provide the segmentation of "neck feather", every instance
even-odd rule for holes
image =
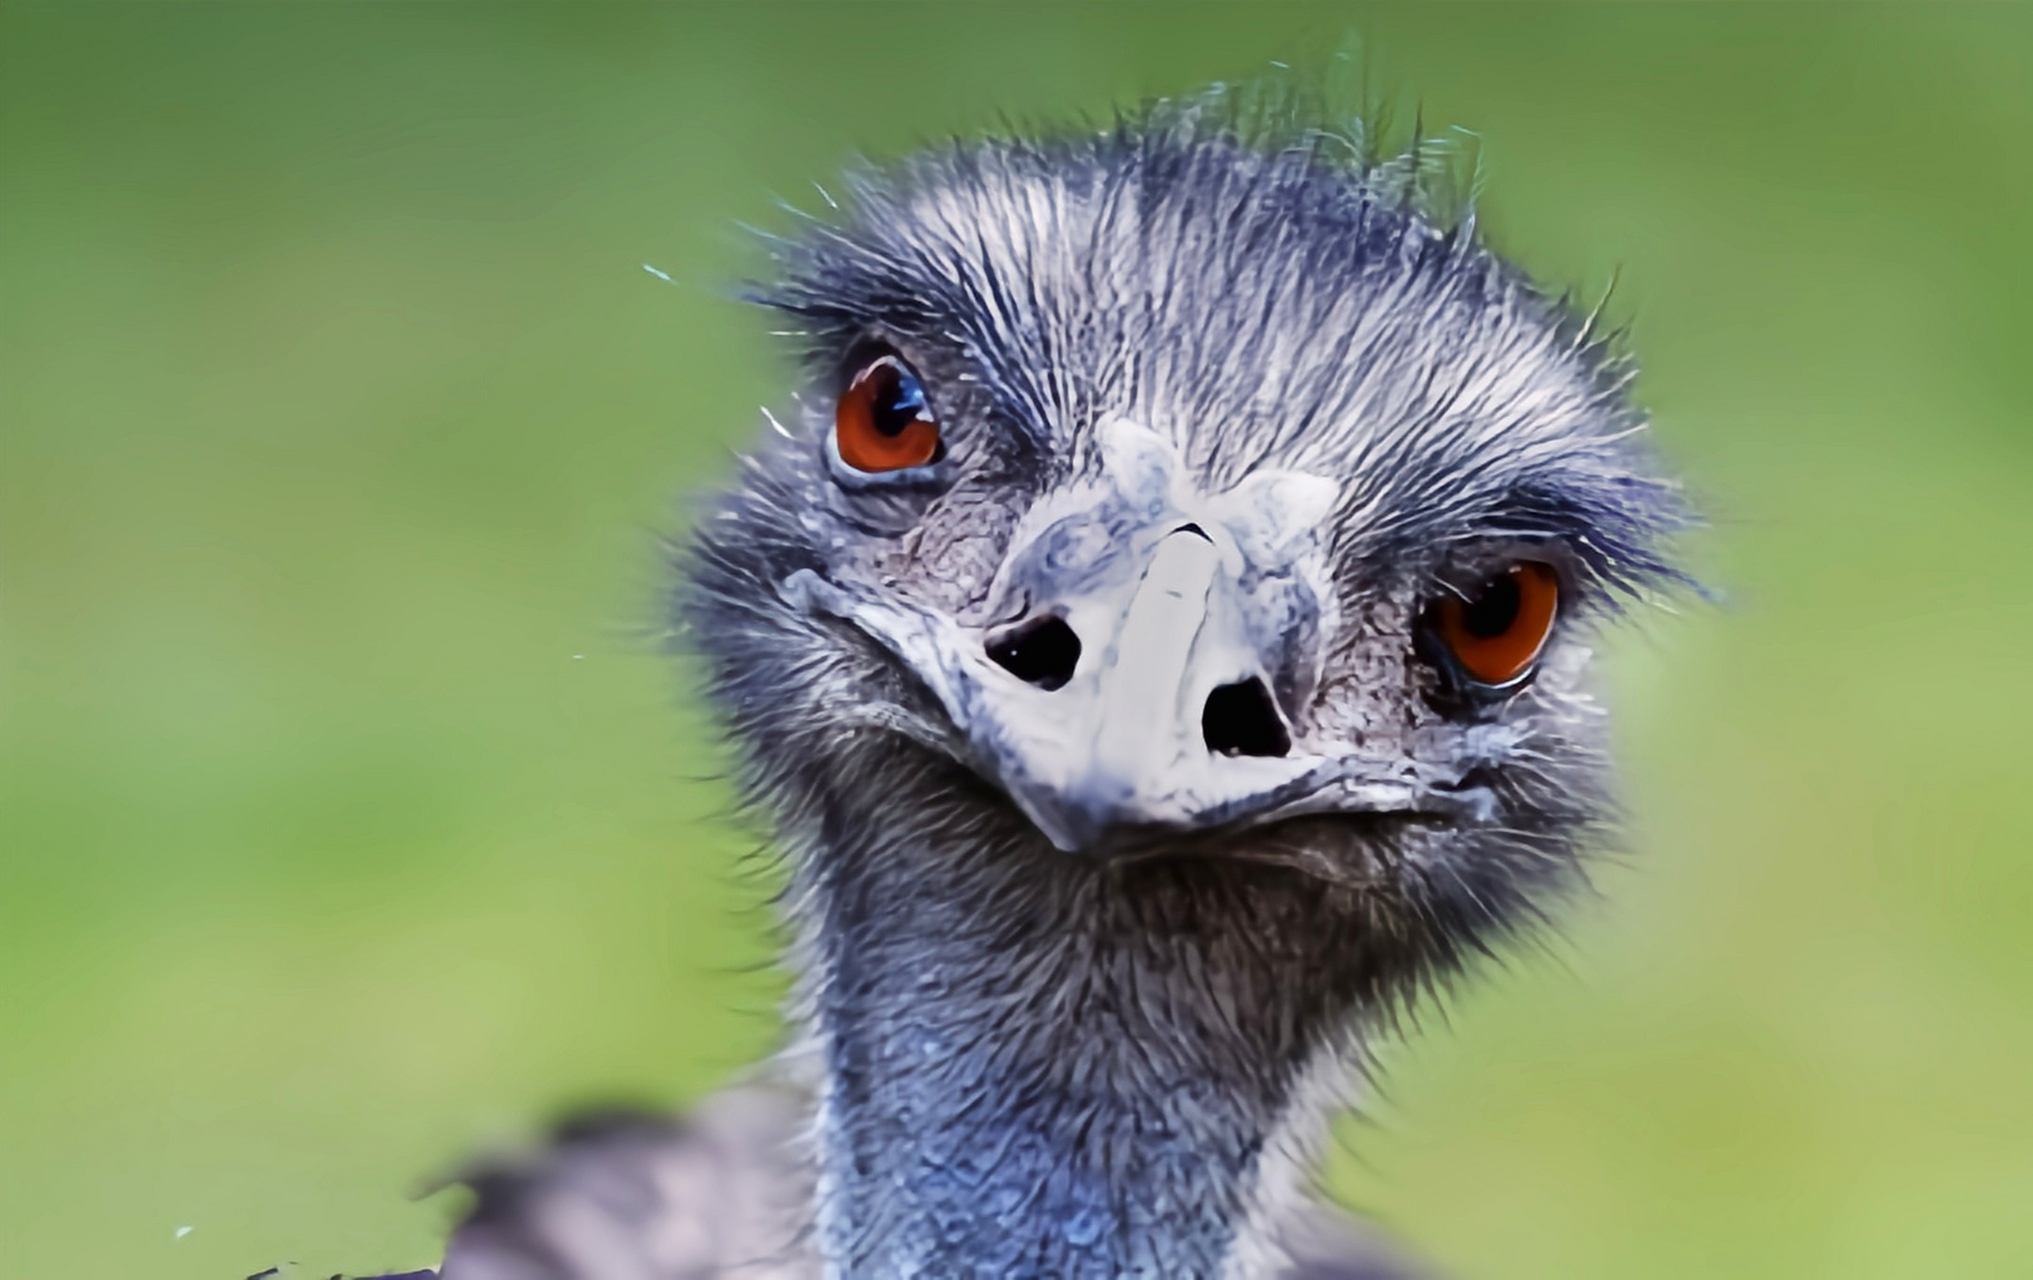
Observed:
[[[801,910],[813,1026],[826,1050],[827,1085],[820,1137],[819,1232],[841,1276],[1211,1277],[1251,1274],[1324,1120],[1320,1081],[1350,1043],[1363,973],[1349,962],[1349,900],[1291,871],[1186,857],[1112,868],[1055,851],[1027,831],[872,833],[835,815],[827,838],[804,861]]]

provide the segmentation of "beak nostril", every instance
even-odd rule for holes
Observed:
[[[1060,689],[1072,678],[1081,652],[1079,637],[1061,617],[1047,616],[1021,625],[989,640],[985,650],[991,660],[1027,683],[1048,691]]]
[[[1229,756],[1283,757],[1289,752],[1291,743],[1289,734],[1263,681],[1255,678],[1245,682],[1217,687],[1209,696],[1203,714],[1202,722],[1204,743],[1211,752]]]

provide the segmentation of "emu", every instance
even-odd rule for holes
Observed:
[[[1420,995],[1545,918],[1580,882],[1609,810],[1603,712],[1590,691],[1590,639],[1607,621],[1683,580],[1670,555],[1685,506],[1645,447],[1620,343],[1488,249],[1468,208],[1446,209],[1418,155],[1387,162],[1293,112],[1255,116],[1221,93],[1148,107],[1104,129],[958,143],[855,174],[839,207],[776,245],[775,279],[758,292],[797,342],[804,379],[692,537],[675,611],[738,753],[742,783],[786,854],[797,1039],[766,1076],[679,1121],[613,1120],[576,1126],[540,1163],[480,1175],[478,1208],[451,1241],[445,1280],[674,1280],[678,1277],[1356,1277],[1406,1273],[1307,1191],[1329,1119],[1372,1045]]]

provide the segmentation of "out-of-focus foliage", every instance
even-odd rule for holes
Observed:
[[[769,914],[706,727],[659,648],[660,533],[683,528],[685,494],[713,481],[780,385],[762,321],[728,299],[759,257],[734,224],[777,225],[851,154],[1233,78],[1363,35],[1383,86],[1484,138],[1487,232],[1543,278],[1598,291],[1621,270],[1613,313],[1632,320],[1660,440],[1718,522],[1697,549],[1722,602],[1646,623],[1612,655],[1633,812],[1631,851],[1560,944],[1479,985],[1392,1061],[1374,1120],[1346,1125],[1334,1186],[1462,1274],[1497,1277],[2010,1275],[2033,1271],[2033,747],[2033,441],[2028,438],[2033,9],[871,6],[20,6],[0,17],[0,1274],[210,1280],[296,1259],[308,1273],[429,1262],[449,1206],[403,1198],[423,1176],[575,1099],[694,1097],[773,1043]]]

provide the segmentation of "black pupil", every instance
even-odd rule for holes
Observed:
[[[1490,581],[1480,596],[1466,604],[1463,611],[1463,623],[1469,633],[1479,638],[1489,639],[1502,635],[1515,623],[1522,602],[1516,573],[1505,573]]]
[[[913,374],[893,363],[885,363],[874,370],[871,405],[873,426],[884,437],[896,437],[912,423],[928,416],[922,386]]]

